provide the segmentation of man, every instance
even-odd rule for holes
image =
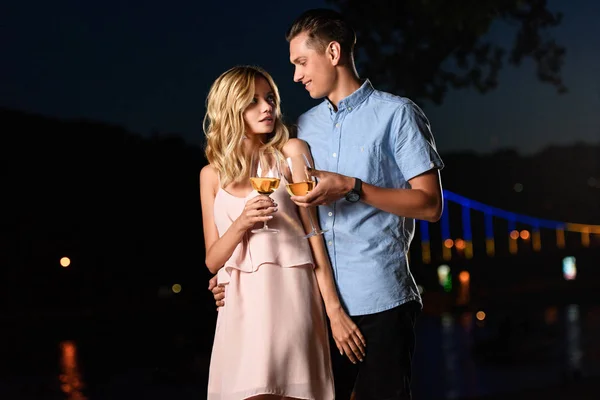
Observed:
[[[360,80],[354,62],[355,33],[339,14],[331,10],[319,9],[306,11],[293,23],[286,36],[290,49],[290,61],[295,67],[294,80],[304,85],[312,98],[326,100],[300,116],[298,123],[298,137],[309,144],[316,168],[310,172],[318,179],[317,187],[306,196],[293,196],[292,200],[301,207],[319,206],[320,225],[328,230],[324,236],[336,282],[343,305],[366,339],[366,356],[362,362],[353,364],[338,354],[332,354],[337,399],[348,399],[353,391],[356,398],[362,400],[410,399],[411,361],[415,345],[414,328],[415,319],[422,306],[421,299],[408,265],[407,255],[414,232],[414,218],[435,222],[441,217],[443,200],[439,172],[444,166],[437,152],[428,120],[421,110],[410,100],[375,90],[369,80]],[[210,285],[219,306],[223,295],[212,280]]]

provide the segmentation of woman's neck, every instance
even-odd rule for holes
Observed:
[[[245,135],[245,138],[243,143],[244,147],[245,154],[248,155],[250,154],[264,144],[264,140],[266,140],[266,135]]]

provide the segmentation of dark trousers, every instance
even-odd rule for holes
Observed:
[[[366,340],[366,355],[363,360],[355,365],[350,362],[346,356],[341,356],[332,338],[331,345],[332,361],[336,396],[336,400],[349,400],[354,390],[356,400],[411,400],[411,364],[415,346],[415,336],[414,327],[416,318],[420,310],[420,304],[412,301],[394,308],[378,313],[351,317],[361,331]]]

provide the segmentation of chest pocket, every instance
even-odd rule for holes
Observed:
[[[345,152],[340,155],[340,173],[353,177],[357,177],[364,182],[378,186],[383,182],[383,177],[381,147],[379,143],[368,143],[364,144],[352,144],[346,147]]]

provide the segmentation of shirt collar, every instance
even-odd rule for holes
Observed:
[[[373,93],[374,89],[369,79],[366,79],[359,89],[358,89],[351,94],[340,101],[338,105],[338,111],[342,111],[346,109],[349,111],[356,107],[364,101]],[[333,107],[330,101],[326,98],[325,102],[330,110],[331,112],[335,112]]]

